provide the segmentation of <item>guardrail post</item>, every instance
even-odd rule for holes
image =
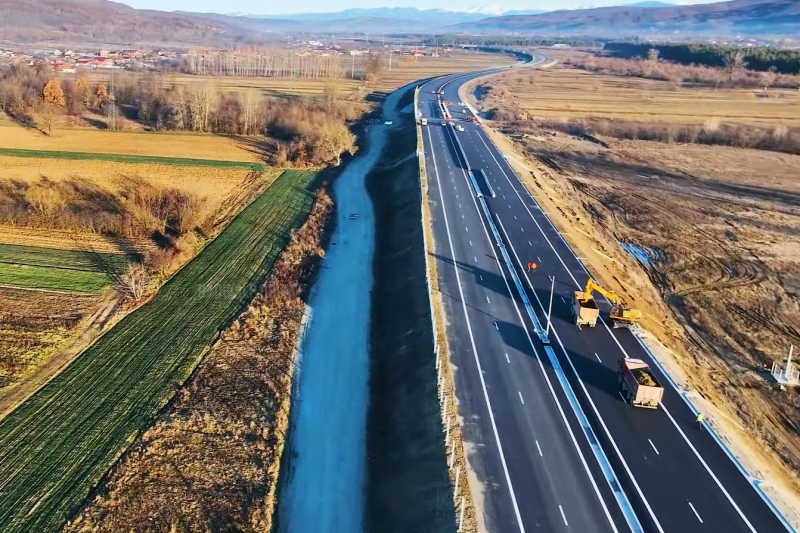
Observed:
[[[465,499],[466,498],[462,497],[461,504],[461,508],[459,522],[458,531],[459,533],[462,531],[463,525],[464,513],[465,503]]]

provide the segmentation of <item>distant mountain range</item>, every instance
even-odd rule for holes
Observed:
[[[466,33],[471,34],[524,33],[537,35],[554,34],[586,34],[615,37],[622,35],[678,34],[685,38],[698,33],[729,34],[733,33],[794,36],[800,34],[800,0],[736,0],[721,3],[681,6],[649,1],[618,7],[542,12],[534,10],[507,11],[500,16],[488,16],[483,8],[462,11],[422,10],[407,8],[350,9],[333,13],[297,14],[274,17],[233,14],[212,14],[139,10],[107,0],[0,0],[0,43],[24,44],[29,43],[68,45],[93,44],[113,46],[234,46],[240,43],[254,43],[271,34],[290,34],[314,37],[332,33],[365,34],[413,33],[428,34]]]
[[[741,34],[780,35],[795,36],[800,35],[800,0],[734,0],[727,2],[683,6],[645,7],[626,6],[576,10],[563,10],[528,16],[507,16],[495,17],[457,26],[463,30],[489,32],[556,32],[607,35],[661,33],[679,34],[684,37],[702,33],[712,33],[717,35],[737,33]]]

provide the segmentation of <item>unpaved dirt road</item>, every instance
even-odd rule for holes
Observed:
[[[285,533],[357,533],[363,530],[366,424],[368,389],[368,342],[374,242],[374,219],[373,208],[365,186],[365,177],[377,161],[386,141],[388,126],[378,125],[367,129],[367,147],[351,161],[334,183],[333,194],[337,210],[335,231],[310,298],[311,316],[301,349],[296,397],[292,411],[290,481],[285,489],[279,511],[280,532]],[[383,107],[389,120],[398,120],[393,114],[402,89],[387,97]]]

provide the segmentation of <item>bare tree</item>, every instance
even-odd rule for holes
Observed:
[[[650,49],[648,52],[648,57],[642,63],[642,73],[643,77],[649,77],[653,72],[657,64],[659,55],[659,50],[655,49]]]
[[[355,145],[356,137],[344,124],[329,124],[320,133],[316,143],[322,153],[321,154],[325,163],[334,162],[336,167],[341,164],[341,156],[345,151],[353,155],[356,149]]]
[[[725,69],[729,76],[729,81],[733,81],[733,78],[748,65],[744,60],[744,52],[741,50],[730,50],[724,59]]]
[[[774,84],[777,77],[776,73],[777,69],[774,65],[769,70],[762,73],[761,76],[761,84],[764,88],[764,92],[767,92],[770,87]]]
[[[39,118],[40,123],[43,131],[49,136],[52,134],[52,129],[61,113],[58,105],[47,103],[43,105]]]
[[[119,287],[123,293],[130,298],[137,302],[141,300],[147,287],[148,277],[148,273],[144,266],[140,264],[130,266],[128,270],[121,278],[119,283]]]

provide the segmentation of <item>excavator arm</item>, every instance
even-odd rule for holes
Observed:
[[[584,301],[587,301],[592,298],[592,292],[593,290],[601,294],[609,300],[615,304],[620,304],[620,299],[615,293],[608,291],[598,284],[590,277],[587,282],[584,293]]]
[[[599,285],[590,277],[587,282],[582,300],[586,302],[592,299],[592,290],[601,294],[614,304],[610,314],[614,327],[627,326],[640,320],[643,314],[638,310],[629,308],[621,299],[618,295],[605,289]]]

